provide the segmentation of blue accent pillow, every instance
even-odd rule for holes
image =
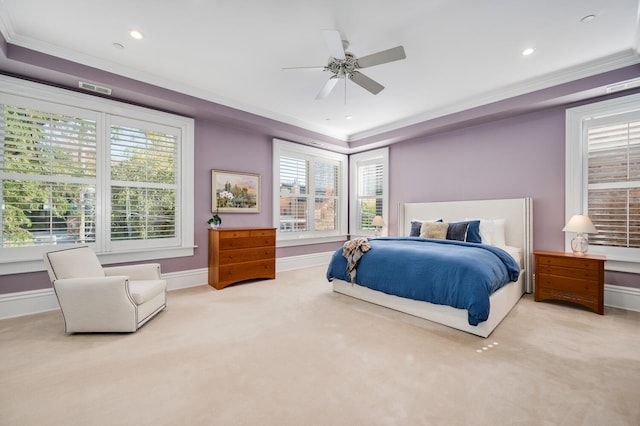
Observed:
[[[465,238],[466,239],[460,240],[463,241],[475,243],[481,243],[482,241],[479,230],[480,226],[480,220],[473,220],[471,221],[467,221],[450,223],[450,227],[460,224],[466,224],[468,225]],[[448,237],[447,237],[447,239],[453,239]]]
[[[414,237],[419,237],[422,224],[422,222],[418,221],[411,221],[411,225],[410,234],[409,236]]]
[[[469,225],[467,232],[467,237],[466,241],[468,242],[477,243],[481,243],[482,241],[479,228],[480,228],[480,220],[474,220],[472,221],[468,221]]]
[[[465,222],[458,222],[456,223],[449,223],[449,228],[448,226],[446,238],[448,240],[466,241],[467,234],[469,223]]]

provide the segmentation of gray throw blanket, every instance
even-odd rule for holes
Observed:
[[[347,272],[350,278],[351,283],[355,283],[356,277],[356,270],[357,264],[361,257],[371,248],[367,238],[358,238],[358,239],[346,241],[343,246],[343,255],[347,260]]]

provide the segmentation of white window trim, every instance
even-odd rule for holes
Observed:
[[[582,214],[587,211],[587,176],[588,172],[584,158],[587,153],[585,130],[582,122],[589,118],[619,114],[640,109],[640,94],[637,94],[567,109],[566,114],[566,139],[565,204],[565,224],[575,214]],[[634,273],[640,273],[640,249],[627,249],[621,250],[589,245],[589,253],[605,255],[608,259],[605,263],[605,269],[615,271]],[[573,234],[565,232],[565,251],[571,252],[571,241]]]
[[[382,229],[381,235],[387,235],[388,225],[389,201],[389,148],[385,147],[375,150],[354,154],[349,157],[350,165],[350,206],[349,231],[352,236],[374,237],[375,231],[367,231],[358,228],[359,221],[358,218],[359,213],[358,202],[358,167],[359,163],[375,161],[383,165],[383,204],[382,217],[385,222],[385,226]]]
[[[179,243],[170,247],[149,247],[129,249],[120,249],[107,252],[96,251],[102,264],[142,261],[175,257],[192,256],[194,252],[194,178],[193,172],[194,154],[194,120],[189,118],[88,95],[7,76],[0,76],[0,94],[5,94],[41,100],[66,106],[134,118],[146,121],[180,128],[182,140],[178,166],[178,181],[181,197],[180,201],[181,211],[176,212],[176,219],[179,223]],[[44,270],[43,254],[59,246],[38,246],[12,251],[3,251],[0,261],[0,275],[40,271]]]
[[[348,231],[348,185],[347,181],[348,157],[343,154],[278,139],[273,139],[273,226],[277,229],[276,247],[284,247],[324,243],[346,240]],[[279,183],[280,169],[280,156],[287,153],[298,154],[325,158],[340,163],[340,175],[338,229],[330,232],[324,231],[311,232],[301,235],[294,233],[283,233],[279,232],[280,224],[280,190]]]

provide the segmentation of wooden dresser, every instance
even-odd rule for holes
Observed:
[[[596,255],[588,255],[576,256],[571,253],[542,251],[534,251],[535,261],[535,288],[534,297],[535,301],[547,300],[551,299],[572,302],[588,308],[600,314],[604,314],[604,264],[607,257]]]
[[[221,289],[231,284],[246,280],[263,278],[268,279],[275,279],[275,248],[276,228],[219,228],[217,229],[209,229],[209,243],[208,284],[217,289]]]

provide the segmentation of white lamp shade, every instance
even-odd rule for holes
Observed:
[[[375,216],[372,222],[372,225],[377,227],[381,227],[384,226],[384,221],[382,217],[378,215],[376,216]]]
[[[564,232],[589,233],[597,233],[596,229],[589,217],[584,215],[574,215],[569,221],[563,229]]]

